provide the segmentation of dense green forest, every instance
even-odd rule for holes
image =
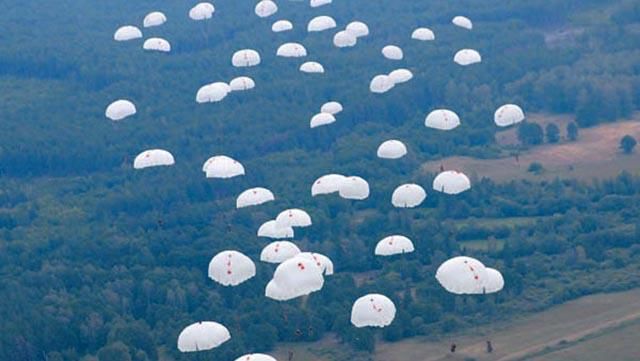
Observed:
[[[269,351],[279,341],[313,341],[332,331],[353,350],[373,351],[376,336],[392,341],[417,335],[437,335],[547,307],[586,294],[640,286],[640,177],[637,169],[606,181],[571,180],[495,183],[488,179],[472,179],[473,189],[455,198],[431,192],[421,208],[399,211],[390,205],[390,194],[397,185],[413,181],[428,189],[434,176],[420,171],[420,163],[449,155],[495,156],[504,152],[494,141],[493,111],[506,102],[518,103],[528,112],[570,113],[582,128],[627,117],[640,108],[640,6],[631,0],[419,1],[336,1],[332,5],[311,10],[307,2],[279,1],[280,11],[268,20],[255,17],[252,2],[218,1],[214,18],[206,23],[191,22],[186,15],[193,4],[182,1],[28,1],[0,4],[0,241],[0,360],[158,360],[159,352],[177,360],[196,360],[199,356],[180,354],[175,347],[177,335],[186,325],[201,320],[218,320],[230,329],[233,339],[205,357],[230,361],[247,352]],[[258,226],[292,205],[309,211],[315,225],[296,234],[300,248],[325,253],[335,262],[337,274],[327,278],[324,288],[302,301],[275,302],[262,296],[274,267],[261,263],[255,278],[237,288],[223,288],[207,278],[206,267],[212,256],[223,249],[238,249],[256,260],[266,240],[255,237]],[[459,253],[476,257],[502,271],[508,284],[504,292],[492,297],[453,297],[440,288],[433,276],[439,263]],[[399,307],[392,326],[378,331],[356,329],[349,324],[351,302],[368,291],[388,294]],[[372,194],[365,202],[350,202],[333,197],[312,198],[309,189],[314,179],[328,172],[362,176],[370,182]],[[145,53],[140,41],[117,43],[111,39],[117,26],[141,23],[145,13],[161,9],[170,19],[164,26],[143,30],[146,36],[163,36],[172,42],[171,54]],[[330,43],[334,32],[306,34],[306,22],[316,15],[332,15],[341,27],[354,19],[368,23],[372,33],[351,49],[337,49]],[[242,75],[254,77],[257,87],[214,104],[196,105],[195,93],[201,85]],[[247,176],[226,181],[204,179],[200,166],[210,155],[227,154],[245,164]],[[322,62],[328,73],[317,76],[298,72],[299,60],[275,58],[278,44],[298,40],[310,50],[308,59]],[[391,259],[374,258],[373,247],[384,236],[399,233],[414,239],[416,253]],[[368,92],[370,78],[398,67],[411,68],[415,79],[381,96]],[[134,172],[131,160],[146,148],[164,148],[176,155],[176,167]],[[462,118],[462,126],[446,134],[423,127],[424,116],[435,107],[453,108]],[[235,195],[253,186],[266,186],[276,193],[277,201],[257,208],[235,210]],[[327,100],[338,100],[346,106],[335,125],[310,131],[308,121]],[[136,116],[114,124],[104,117],[105,106],[119,98],[131,98],[139,107]],[[374,156],[378,144],[393,137],[408,144],[410,155],[398,161],[382,161]],[[251,69],[231,68],[231,54],[246,47],[260,51],[263,64]],[[469,46],[483,55],[483,63],[462,69],[452,62],[454,52]],[[386,44],[400,45],[406,54],[403,62],[391,63],[379,53]],[[409,39],[416,26],[432,27],[437,41],[424,43]],[[474,19],[473,32],[452,27],[450,19],[459,13]],[[273,34],[270,23],[284,17],[294,22],[294,32]]]

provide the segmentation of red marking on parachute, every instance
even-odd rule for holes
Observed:
[[[227,270],[227,274],[230,274],[228,275],[232,274],[232,271],[231,270]]]
[[[475,275],[474,278],[476,280],[480,279],[479,278],[478,275]]]
[[[297,266],[298,266],[299,269],[304,270],[305,268],[304,264],[300,262],[299,262]]]

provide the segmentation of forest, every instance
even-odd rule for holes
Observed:
[[[573,114],[577,129],[628,118],[640,108],[640,6],[633,0],[560,0],[416,2],[412,1],[341,1],[313,10],[307,2],[279,1],[279,13],[264,20],[254,16],[252,3],[217,1],[214,19],[205,23],[188,21],[189,2],[151,0],[96,2],[65,0],[50,2],[27,0],[18,4],[0,3],[0,221],[0,360],[197,360],[198,356],[177,351],[175,338],[186,325],[201,320],[215,320],[228,326],[233,339],[204,356],[228,361],[250,352],[269,352],[278,342],[306,342],[334,334],[358,357],[366,358],[378,339],[394,341],[418,335],[437,336],[531,312],[584,295],[640,287],[640,169],[634,169],[607,180],[575,179],[500,182],[472,177],[472,189],[456,198],[428,190],[435,175],[421,171],[421,163],[456,154],[489,158],[515,151],[496,144],[493,111],[503,103],[519,103],[527,113]],[[210,257],[227,248],[240,250],[255,260],[268,240],[256,237],[256,229],[283,209],[296,206],[309,211],[315,225],[295,233],[298,246],[328,255],[336,266],[336,274],[327,278],[323,289],[302,300],[279,302],[264,298],[264,287],[274,271],[272,265],[257,262],[257,276],[239,287],[225,288],[206,278]],[[501,270],[507,286],[503,292],[491,297],[454,297],[441,288],[433,276],[439,264],[455,255],[470,255]],[[348,323],[352,301],[368,292],[385,293],[399,306],[395,322],[384,330],[356,329]],[[315,178],[328,173],[359,175],[371,183],[371,196],[364,202],[350,202],[332,196],[312,198],[309,189]],[[145,53],[140,42],[114,43],[113,32],[121,25],[141,23],[145,13],[161,9],[170,19],[161,27],[144,29],[145,36],[163,36],[172,41],[171,54]],[[307,34],[306,23],[316,15],[332,15],[340,26],[357,19],[369,24],[372,34],[351,50],[332,47],[332,32]],[[195,104],[195,94],[200,85],[248,74],[256,80],[257,88],[210,105]],[[205,180],[201,163],[214,154],[228,154],[246,165],[247,175],[233,180]],[[321,75],[299,73],[297,61],[274,56],[279,43],[301,41],[328,71]],[[421,208],[394,210],[389,197],[396,185],[409,182],[423,185],[429,194]],[[385,94],[371,94],[367,87],[372,76],[399,67],[411,68],[415,79]],[[412,237],[417,252],[383,260],[372,253],[377,241],[392,233]],[[175,167],[133,171],[132,158],[147,148],[168,148],[176,157]],[[444,133],[424,128],[424,116],[439,106],[457,110],[463,124],[453,132]],[[266,186],[276,193],[276,202],[250,209],[235,209],[235,196],[253,186]],[[340,100],[346,109],[330,127],[310,130],[308,120],[329,100]],[[139,113],[115,124],[104,117],[104,109],[113,99],[134,98]],[[401,139],[409,145],[409,156],[397,161],[378,160],[374,153],[382,140]],[[231,54],[244,47],[259,50],[264,63],[248,70],[231,67]],[[521,150],[554,138],[525,122],[520,129]],[[456,49],[477,48],[484,62],[464,69],[451,62]],[[406,59],[394,65],[382,57],[379,50],[388,43],[403,47]],[[427,25],[436,32],[436,42],[419,43],[409,39],[412,29]],[[459,13],[474,19],[474,31],[465,32],[450,25],[451,18]],[[274,34],[270,23],[285,17],[295,24],[293,32]]]

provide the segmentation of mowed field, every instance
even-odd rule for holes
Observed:
[[[422,164],[422,172],[437,173],[442,165],[447,169],[458,170],[479,178],[487,177],[499,181],[508,181],[514,179],[535,179],[572,178],[589,179],[615,176],[625,170],[635,174],[640,174],[640,149],[636,149],[632,155],[623,155],[619,149],[619,141],[623,136],[629,134],[640,140],[640,115],[636,114],[631,120],[617,122],[580,130],[578,140],[574,142],[566,141],[565,126],[571,119],[567,116],[552,116],[536,114],[528,116],[528,121],[539,123],[543,126],[550,122],[556,123],[561,130],[563,141],[554,145],[544,144],[519,153],[518,159],[514,156],[492,159],[479,159],[468,157],[450,157]],[[496,134],[496,141],[506,149],[517,144],[516,128],[512,128]],[[526,171],[532,162],[537,162],[543,165],[544,170],[539,176]]]
[[[547,360],[638,360],[640,353],[640,308],[640,289],[626,292],[589,296],[502,324],[470,329],[462,334],[452,335],[436,341],[426,338],[416,338],[394,343],[377,342],[375,354],[370,356],[372,361],[413,361],[470,360],[484,361]],[[319,343],[283,345],[274,354],[281,360],[287,360],[289,350],[294,352],[294,361],[346,361],[352,359],[354,355],[342,352],[346,347],[341,345],[335,340],[327,338]],[[489,355],[486,351],[486,342],[490,338],[495,351]],[[459,347],[455,354],[449,353],[449,345],[455,342]]]

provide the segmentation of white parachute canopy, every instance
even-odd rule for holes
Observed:
[[[454,57],[454,61],[458,64],[463,66],[467,66],[478,63],[482,61],[481,55],[475,50],[471,49],[462,49],[457,52]]]
[[[334,123],[336,119],[332,114],[326,113],[318,113],[311,118],[310,123],[310,128],[314,128]]]
[[[166,40],[162,38],[161,38],[153,37],[155,38],[150,38],[146,40],[143,44],[143,50],[162,52],[169,52],[171,51],[171,47],[170,43]]]
[[[229,331],[225,326],[216,322],[209,321],[205,321],[192,324],[183,329],[178,338],[177,345],[178,349],[182,352],[193,352],[210,350],[219,346],[231,338]]]
[[[425,126],[431,128],[442,130],[452,130],[460,125],[460,119],[458,115],[454,112],[450,110],[446,109],[436,109],[429,113],[425,119]]]
[[[333,3],[332,2],[332,0],[310,0],[310,6],[314,8],[329,4]]]
[[[327,174],[317,179],[313,184],[311,188],[311,192],[312,196],[323,195],[339,192],[340,186],[346,177],[342,175],[338,174]]]
[[[319,268],[320,266],[322,273],[326,276],[333,275],[334,269],[333,263],[330,258],[324,255],[317,253],[307,252],[303,252],[296,257],[302,257],[314,261]]]
[[[392,203],[394,207],[401,208],[413,208],[419,206],[425,200],[427,196],[426,192],[420,185],[414,184],[403,184],[395,189],[392,195]]]
[[[262,18],[268,17],[274,14],[278,11],[278,8],[275,2],[268,0],[262,0],[257,3],[254,10],[256,15]]]
[[[231,80],[229,84],[231,92],[232,91],[244,91],[249,90],[255,88],[255,83],[253,79],[249,77],[243,76],[239,77],[237,77]]]
[[[486,272],[487,278],[484,287],[483,292],[488,294],[492,293],[496,293],[502,290],[504,286],[504,280],[502,275],[499,271],[492,268],[487,267]]]
[[[303,57],[307,56],[307,51],[305,47],[298,43],[289,42],[291,43],[286,43],[280,46],[277,50],[277,56],[284,57]]]
[[[356,300],[352,306],[351,317],[351,322],[354,326],[359,328],[366,327],[384,327],[390,325],[395,318],[396,308],[392,301],[386,296],[379,294],[368,294]]]
[[[346,26],[345,30],[357,38],[363,37],[369,35],[369,29],[367,25],[363,22],[357,21],[355,21],[350,23]]]
[[[337,26],[336,21],[332,17],[328,16],[317,16],[309,21],[307,28],[307,32],[319,32],[334,28]]]
[[[463,28],[470,30],[474,27],[473,26],[472,22],[469,18],[462,16],[456,16],[452,19],[452,23],[457,26]]]
[[[123,99],[115,101],[108,106],[105,111],[105,116],[110,119],[114,121],[118,121],[130,116],[136,114],[137,111],[135,105],[131,101]]]
[[[433,182],[433,189],[437,191],[452,195],[458,194],[470,189],[471,188],[471,184],[469,179],[464,173],[455,171],[444,171],[437,175]]]
[[[252,206],[260,205],[275,200],[274,194],[268,189],[260,187],[257,187],[246,190],[240,194],[237,198],[236,203],[236,208],[242,208]]]
[[[170,166],[175,164],[175,160],[173,155],[169,152],[165,150],[159,149],[150,149],[152,150],[147,150],[141,153],[135,158],[134,163],[134,169],[141,169],[150,167],[165,166]]]
[[[411,240],[405,236],[399,235],[393,235],[384,238],[378,242],[375,248],[375,255],[382,256],[390,256],[399,254],[410,253],[414,251],[414,246]]]
[[[435,40],[435,35],[433,31],[431,29],[427,28],[418,28],[413,31],[413,32],[411,36],[412,39],[422,41],[431,41]]]
[[[387,76],[397,85],[398,84],[399,84],[407,82],[413,78],[413,74],[410,70],[402,68],[394,70]]]
[[[287,209],[278,214],[276,218],[276,227],[307,227],[312,225],[311,218],[308,213],[301,209]]]
[[[339,48],[352,47],[356,45],[357,43],[357,37],[352,33],[345,30],[346,31],[340,31],[334,35],[333,42],[334,46],[338,47]]]
[[[202,86],[199,90],[196,95],[196,103],[218,102],[224,99],[228,94],[231,90],[231,87],[227,84],[223,82],[216,82]]]
[[[288,241],[276,241],[269,244],[265,247],[263,249],[260,256],[260,260],[264,262],[273,263],[281,263],[288,259],[292,258],[301,253],[300,249],[293,243]]]
[[[142,38],[143,35],[140,29],[134,26],[129,25],[118,28],[114,34],[114,40],[119,41],[125,41]]]
[[[258,353],[254,353],[256,354],[250,354],[244,355],[236,359],[235,361],[277,361],[275,358],[269,355]]]
[[[387,75],[377,75],[371,80],[369,88],[371,92],[376,93],[384,93],[390,90],[395,86],[395,82]]]
[[[301,65],[299,69],[301,72],[310,73],[323,73],[325,72],[324,68],[320,63],[312,61],[308,62],[306,62]]]
[[[377,150],[377,157],[384,159],[397,159],[401,158],[407,154],[407,149],[405,145],[401,141],[397,140],[387,140],[380,145]]]
[[[295,257],[287,260],[282,263],[276,268],[273,278],[267,285],[265,291],[265,296],[273,299],[283,301],[306,295],[321,289],[324,283],[324,280],[321,268],[316,265],[315,261],[302,257]]]
[[[339,190],[339,196],[345,199],[356,200],[363,200],[369,197],[370,190],[368,182],[364,179],[360,177],[354,176],[347,177],[340,183]]]
[[[222,155],[214,156],[208,159],[204,164],[202,169],[206,174],[206,178],[220,178],[225,179],[243,175],[245,174],[245,170],[242,164],[232,158]]]
[[[485,266],[479,261],[473,258],[461,256],[452,258],[444,262],[438,269],[435,276],[439,283],[449,292],[456,294],[482,294],[487,278],[487,274]]]
[[[262,224],[259,228],[257,232],[257,236],[261,237],[265,237],[274,239],[278,239],[293,238],[294,236],[294,231],[292,227],[278,227],[275,220],[271,220]]]
[[[288,31],[293,29],[293,25],[290,21],[286,20],[281,20],[274,22],[272,26],[272,31],[278,33],[276,32],[281,32]]]
[[[402,60],[403,58],[403,52],[401,48],[397,46],[393,45],[387,45],[381,51],[384,57],[390,60]]]
[[[320,110],[322,113],[326,113],[330,114],[335,115],[343,111],[343,107],[342,104],[336,101],[330,101],[322,105]]]
[[[167,18],[164,13],[157,11],[150,13],[146,15],[143,21],[143,26],[146,28],[150,27],[159,26],[163,24],[167,21]]]
[[[505,127],[513,125],[522,122],[525,118],[524,112],[518,105],[512,104],[505,104],[497,109],[494,115],[494,121],[497,126],[501,127]]]
[[[196,5],[190,9],[189,13],[189,17],[193,20],[198,21],[204,20],[212,18],[215,9],[214,5],[208,2],[201,2]]]
[[[254,277],[256,273],[256,268],[254,262],[247,256],[237,251],[231,250],[226,250],[215,255],[211,260],[208,267],[208,277],[224,286],[236,286]]]
[[[232,57],[232,65],[235,67],[247,67],[256,66],[260,64],[261,58],[258,52],[252,49],[244,49],[235,52]]]

